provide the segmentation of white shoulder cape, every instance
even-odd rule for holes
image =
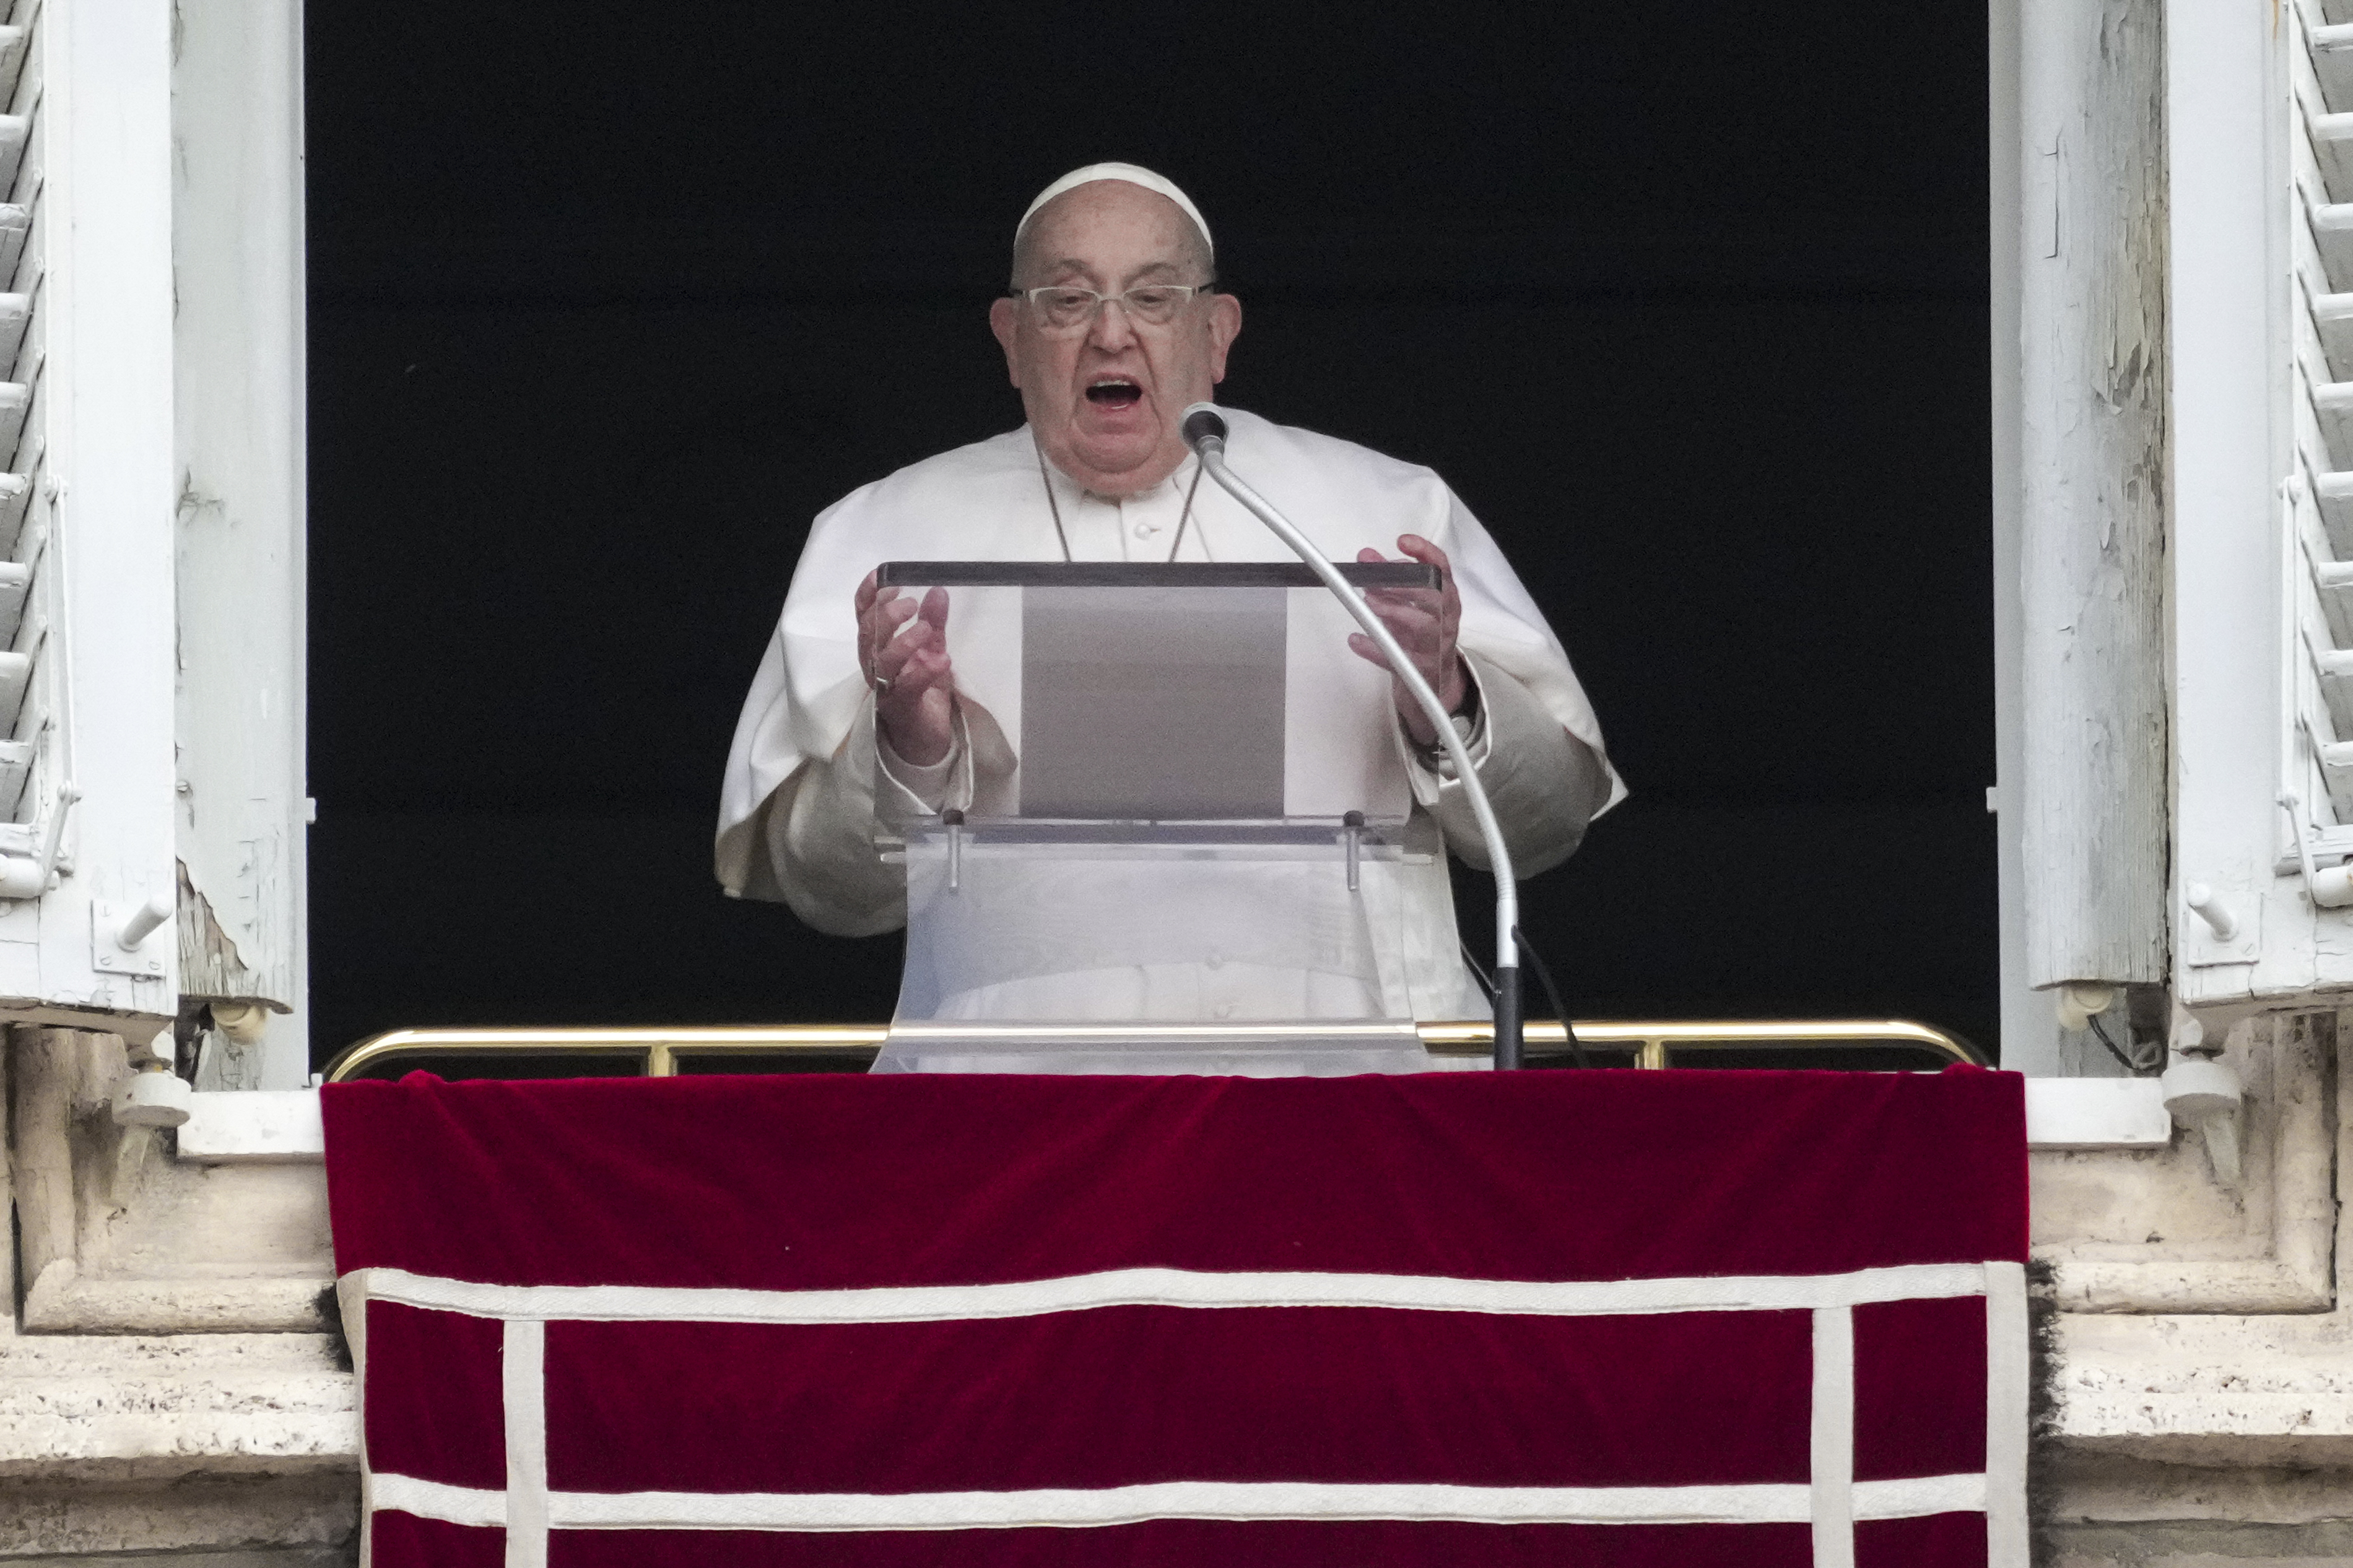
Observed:
[[[852,492],[816,519],[738,721],[724,781],[715,847],[715,873],[731,895],[782,899],[755,825],[761,805],[807,761],[832,759],[849,735],[867,698],[857,656],[852,597],[863,577],[885,560],[1055,560],[1060,553],[1033,442],[1026,427],[921,461]],[[1599,724],[1558,640],[1487,531],[1433,471],[1336,439],[1227,409],[1233,468],[1336,561],[1351,561],[1366,545],[1394,557],[1400,532],[1427,536],[1449,554],[1462,600],[1461,646],[1522,681],[1571,734],[1606,760]],[[1200,486],[1185,558],[1218,561],[1291,560],[1289,550],[1213,484]],[[1609,805],[1627,792],[1612,772]]]

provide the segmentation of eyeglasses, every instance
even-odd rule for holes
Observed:
[[[1104,295],[1082,287],[1056,285],[1013,291],[1026,300],[1041,319],[1046,330],[1057,332],[1075,331],[1090,327],[1102,305],[1117,301],[1133,322],[1159,326],[1172,322],[1179,310],[1197,295],[1212,291],[1210,287],[1155,283],[1139,285],[1119,294]]]

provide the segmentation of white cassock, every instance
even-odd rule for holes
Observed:
[[[716,875],[730,895],[784,900],[810,926],[843,936],[884,933],[906,922],[906,873],[876,854],[877,822],[928,816],[949,805],[986,815],[994,782],[1017,764],[999,736],[963,741],[946,762],[924,770],[878,753],[874,702],[860,671],[852,597],[866,574],[888,560],[1052,561],[1068,552],[1079,560],[1291,561],[1286,546],[1211,482],[1197,487],[1195,458],[1150,492],[1119,501],[1091,494],[1044,463],[1026,427],[919,462],[855,491],[816,519],[733,736],[715,847]],[[1589,820],[1626,794],[1607,761],[1598,721],[1557,639],[1486,531],[1435,473],[1349,443],[1228,409],[1229,462],[1333,560],[1352,562],[1362,546],[1393,554],[1398,534],[1419,533],[1448,553],[1461,599],[1460,645],[1482,697],[1470,749],[1523,878],[1561,862],[1575,849]],[[1354,1017],[1481,1018],[1489,1011],[1462,962],[1444,854],[1366,869],[1389,879],[1403,918],[1373,932],[1380,994],[1288,963],[1127,963],[1008,978],[946,1001],[941,1016],[1124,1021]],[[1423,763],[1397,730],[1415,801],[1406,841],[1486,866],[1481,837],[1461,785]],[[1100,926],[1122,918],[1109,907],[1087,916]]]

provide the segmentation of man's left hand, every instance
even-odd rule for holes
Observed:
[[[1449,713],[1460,711],[1469,694],[1469,677],[1458,649],[1461,601],[1447,556],[1438,546],[1419,535],[1405,534],[1397,542],[1406,557],[1440,570],[1442,589],[1435,597],[1427,590],[1375,590],[1365,595],[1369,605],[1437,694]],[[1402,680],[1393,680],[1394,700],[1406,731],[1419,745],[1431,745],[1438,737],[1426,714]],[[1352,650],[1386,669],[1389,662],[1369,637],[1358,632],[1348,637]],[[1358,563],[1377,563],[1388,558],[1368,546],[1358,552]]]

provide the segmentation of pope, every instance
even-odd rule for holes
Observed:
[[[950,595],[878,588],[873,568],[885,559],[1264,562],[1292,559],[1282,544],[1202,476],[1177,427],[1181,409],[1212,396],[1243,323],[1240,300],[1218,288],[1208,226],[1186,194],[1157,174],[1105,163],[1073,171],[1042,191],[1017,226],[1009,289],[988,314],[1026,417],[1022,428],[919,462],[857,490],[817,518],[738,724],[725,781],[715,854],[718,879],[732,895],[781,900],[818,930],[855,936],[891,931],[905,921],[904,875],[874,852],[876,822],[958,808],[984,812],[1018,763],[1005,737],[960,700],[948,641]],[[1229,409],[1229,460],[1335,559],[1380,562],[1387,547],[1440,572],[1440,594],[1377,596],[1377,609],[1452,713],[1525,877],[1567,858],[1592,818],[1624,796],[1590,706],[1558,641],[1486,531],[1436,474],[1360,447]],[[1442,854],[1398,868],[1406,920],[1385,963],[1420,1016],[1482,1016],[1461,952]],[[1416,801],[1409,833],[1483,868],[1477,826],[1424,712],[1395,682],[1397,739]],[[1167,989],[1167,976],[1060,976],[1090,995],[1103,1017]],[[1294,977],[1268,975],[1263,1010],[1291,1006]],[[1027,998],[1026,1016],[1069,1002],[1067,996]],[[1250,1010],[1248,974],[1220,976]],[[1382,664],[1370,640],[1355,635],[1355,651]]]

